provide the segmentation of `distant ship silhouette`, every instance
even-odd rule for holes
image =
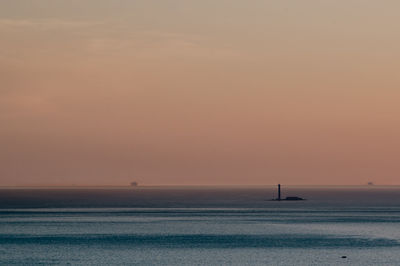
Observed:
[[[285,198],[281,198],[281,186],[282,185],[278,184],[278,197],[271,200],[274,201],[298,201],[305,200],[305,199],[300,197],[294,196],[289,196]]]

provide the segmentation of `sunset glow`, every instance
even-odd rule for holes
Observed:
[[[0,1],[0,186],[60,185],[129,185],[133,180],[145,185],[264,185],[280,183],[296,185],[363,185],[372,180],[375,184],[390,185],[399,184],[400,130],[400,37],[398,33],[400,1],[307,1],[167,0],[163,1],[53,0],[23,1]]]

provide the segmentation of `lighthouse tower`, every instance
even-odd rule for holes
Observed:
[[[278,184],[278,196],[277,200],[280,201],[281,199],[281,186],[282,185]]]

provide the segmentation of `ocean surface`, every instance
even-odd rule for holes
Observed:
[[[269,201],[274,195],[275,187],[249,187],[245,188],[225,187],[166,187],[54,189],[38,188],[0,189],[0,265],[400,265],[400,187],[283,187],[283,196],[298,196],[308,199],[304,201],[286,202]]]

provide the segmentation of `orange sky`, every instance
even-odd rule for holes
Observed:
[[[134,180],[146,185],[244,185],[284,183],[289,184],[363,184],[373,180],[376,184],[399,184],[400,132],[400,33],[399,1],[311,1],[170,0],[160,1],[56,0],[21,1],[0,1],[0,185],[124,185]]]

